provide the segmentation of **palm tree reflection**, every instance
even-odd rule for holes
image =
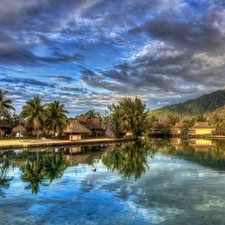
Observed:
[[[1,197],[5,197],[5,193],[2,191],[2,187],[4,189],[8,189],[10,186],[10,182],[13,178],[14,177],[9,177],[8,178],[7,173],[11,165],[10,161],[7,159],[5,160],[0,165],[0,195]]]
[[[50,156],[50,153],[46,152],[43,154],[37,156],[37,159],[30,161],[25,162],[21,167],[22,174],[21,177],[22,181],[30,183],[24,188],[31,191],[32,189],[32,193],[37,194],[39,191],[39,186],[48,186],[55,179],[62,177],[63,173],[67,166],[66,165],[63,159],[63,153],[61,152],[54,152],[54,149],[53,152]]]
[[[147,145],[147,142],[143,142],[133,143],[123,144],[120,146],[116,146],[114,150],[115,151],[107,152],[102,156],[102,161],[107,168],[112,171],[113,171],[117,170],[119,175],[124,179],[130,179],[132,176],[136,180],[140,178],[142,174],[144,174],[149,168],[149,164],[147,160],[148,155],[149,156],[153,156],[155,152],[153,150],[150,145]]]

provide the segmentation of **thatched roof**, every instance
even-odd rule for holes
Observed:
[[[10,127],[9,123],[5,120],[0,120],[0,128],[10,128]]]
[[[182,129],[184,127],[184,123],[178,122],[180,123],[177,123],[169,129],[172,129],[170,130],[175,129],[173,130]]]
[[[12,131],[14,133],[26,132],[26,128],[20,124],[19,125],[13,128]]]
[[[194,126],[191,127],[191,129],[198,129],[202,128],[200,129],[205,128],[206,130],[206,128],[210,129],[209,128],[213,129],[215,128],[211,126],[207,123],[209,122],[196,122]]]
[[[100,118],[89,118],[86,122],[88,127],[90,128],[88,129],[95,130],[100,130],[104,129],[102,127],[102,119]]]
[[[85,122],[86,123],[89,118],[92,118],[88,115],[79,115],[81,116],[77,116],[74,118],[80,122]]]
[[[83,133],[91,133],[91,131],[81,124],[80,123],[78,120],[69,120],[66,128],[64,131],[64,133],[74,133],[78,134]]]

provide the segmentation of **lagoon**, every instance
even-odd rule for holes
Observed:
[[[13,149],[2,152],[0,160],[1,164],[0,203],[0,225],[17,224],[69,224],[96,225],[100,224],[107,225],[118,224],[125,225],[148,224],[164,224],[168,225],[181,224],[224,224],[225,200],[225,151],[223,142],[201,142],[203,152],[196,143],[188,143],[160,140],[147,140],[138,143],[124,143],[117,145],[85,146],[72,148],[68,147],[23,150]],[[96,168],[96,172],[93,172],[92,168]],[[30,171],[33,171],[32,177]]]

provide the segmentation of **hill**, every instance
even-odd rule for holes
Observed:
[[[216,114],[221,117],[225,117],[225,105],[217,109],[213,112],[212,111],[212,115]]]
[[[159,117],[163,117],[167,115],[168,114],[174,114],[186,116],[195,116],[199,114],[211,113],[218,109],[219,108],[225,105],[225,90],[218,90],[214,92],[211,92],[213,93],[203,95],[195,99],[192,99],[187,101],[183,103],[175,104],[168,106],[163,107],[163,108],[150,111],[150,115],[156,115]]]

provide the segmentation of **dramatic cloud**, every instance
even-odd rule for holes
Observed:
[[[147,103],[147,107],[151,109],[159,108],[169,104],[179,103],[219,89],[224,89],[225,79],[225,2],[213,0],[158,0],[149,2],[144,0],[126,0],[122,1],[94,0],[34,0],[6,1],[0,0],[0,89],[9,91],[8,98],[12,99],[14,105],[19,113],[26,100],[38,95],[43,96],[44,103],[58,100],[65,105],[71,116],[85,112],[92,108],[103,113],[109,104],[114,103],[126,96],[137,96]]]

